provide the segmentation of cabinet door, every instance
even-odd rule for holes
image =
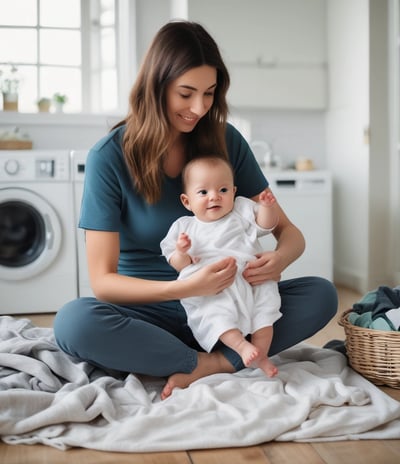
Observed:
[[[268,69],[251,67],[245,67],[232,64],[229,68],[231,79],[231,85],[228,95],[228,102],[234,107],[268,108],[311,109],[319,110],[325,108],[326,90],[326,74],[325,69],[321,67],[309,68],[285,69],[278,67]]]
[[[306,248],[303,254],[283,272],[282,278],[287,279],[305,276],[318,276],[333,280],[333,231],[332,208],[332,180],[330,174],[324,171],[290,172],[273,173],[265,171],[265,174],[278,201],[289,218],[303,233],[306,243]],[[272,235],[267,235],[260,239],[262,245],[265,250],[271,250],[275,248],[276,241]]]
[[[249,0],[245,2],[241,0],[188,0],[189,19],[200,22],[215,38],[231,73],[232,85],[229,95],[230,104],[238,106],[281,108],[326,108],[325,0]]]

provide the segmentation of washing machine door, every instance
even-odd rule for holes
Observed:
[[[56,258],[60,250],[62,237],[61,236],[62,230],[59,218],[50,204],[43,198],[33,191],[22,188],[5,188],[0,190],[0,279],[14,281],[28,279],[40,273],[49,266]]]

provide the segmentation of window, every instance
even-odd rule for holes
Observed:
[[[116,49],[116,0],[0,0],[1,15],[0,20],[0,68],[3,72],[2,79],[7,78],[13,67],[18,69],[12,76],[19,78],[18,107],[20,112],[36,112],[38,99],[44,97],[51,98],[56,93],[65,94],[68,99],[65,112],[110,112],[118,110],[118,87]]]

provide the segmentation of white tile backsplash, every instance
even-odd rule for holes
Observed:
[[[241,110],[231,109],[229,120],[243,135],[249,143],[253,141],[265,141],[271,146],[274,153],[278,158],[283,168],[293,165],[298,158],[306,158],[311,159],[317,169],[326,169],[325,124],[325,113],[320,111],[256,110],[255,109]],[[99,139],[106,134],[109,130],[122,116],[79,115],[65,114],[59,116],[54,114],[6,114],[0,111],[0,127],[13,127],[18,126],[20,130],[28,133],[33,141],[34,149],[74,149],[89,148]]]
[[[325,111],[300,111],[278,110],[257,110],[253,109],[243,110],[231,110],[230,120],[243,134],[250,144],[253,141],[266,141],[280,160],[283,167],[294,165],[296,159],[301,158],[312,159],[316,168],[321,169],[326,169],[326,158]]]

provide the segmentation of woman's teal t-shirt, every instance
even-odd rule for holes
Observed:
[[[177,277],[176,271],[169,265],[161,254],[160,243],[167,233],[170,226],[178,217],[190,214],[179,200],[182,189],[181,175],[175,178],[164,177],[161,200],[155,204],[149,205],[136,191],[127,169],[121,148],[124,125],[111,132],[97,143],[89,152],[85,168],[85,178],[79,227],[84,229],[119,232],[120,240],[120,254],[118,268],[120,274],[156,280],[171,280]],[[238,196],[253,197],[266,188],[268,184],[246,141],[234,127],[228,124],[226,134],[227,147],[231,163],[234,170]]]

